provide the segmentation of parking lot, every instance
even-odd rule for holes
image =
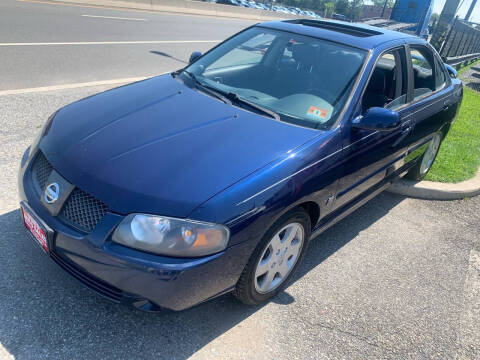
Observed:
[[[132,78],[153,75],[181,67],[193,50],[205,50],[252,22],[244,21],[43,4],[7,0],[0,5],[0,43],[102,42],[125,41],[129,44],[43,45],[0,46],[0,170],[2,174],[0,181],[0,359],[343,359],[387,358],[392,359],[480,359],[480,197],[451,202],[437,202],[411,199],[388,193],[382,194],[328,230],[312,242],[299,272],[288,287],[273,302],[261,307],[247,307],[227,295],[183,312],[145,313],[109,302],[85,288],[44,255],[23,228],[17,200],[17,170],[22,154],[49,115],[61,106],[116,85],[84,86],[86,82]],[[147,21],[117,22],[105,19],[86,24],[80,15],[89,15],[143,18]],[[50,86],[47,92],[34,88]],[[177,42],[152,43],[160,40]]]

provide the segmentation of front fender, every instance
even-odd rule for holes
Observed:
[[[224,224],[230,228],[231,234],[229,247],[245,241],[255,239],[260,240],[263,235],[274,222],[286,212],[297,206],[306,202],[311,202],[317,205],[322,216],[328,212],[326,200],[336,193],[341,167],[341,158],[342,154],[340,130],[336,129],[324,133],[295,151],[261,169],[215,196],[194,210],[188,217],[193,219]]]

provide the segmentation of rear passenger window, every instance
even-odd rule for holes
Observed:
[[[426,47],[418,47],[411,48],[410,53],[413,70],[414,82],[413,100],[419,100],[429,95],[436,90],[436,82],[433,73],[434,64],[433,61],[433,55]]]
[[[436,80],[436,90],[440,90],[441,89],[445,86],[446,82],[446,77],[444,69],[444,66],[437,58],[435,62],[436,64],[435,74]]]

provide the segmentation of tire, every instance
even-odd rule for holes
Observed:
[[[408,172],[405,176],[406,178],[417,181],[423,180],[429,171],[435,160],[444,137],[444,133],[440,132],[436,132],[424,153],[417,161],[417,162]]]
[[[299,208],[291,211],[284,215],[275,222],[265,234],[253,252],[237,283],[233,295],[242,302],[249,305],[257,305],[266,302],[283,289],[297,269],[305,255],[311,233],[311,223],[309,215],[303,209]],[[264,275],[260,275],[263,271],[267,271]],[[301,249],[296,247],[301,245]],[[302,240],[299,239],[303,236]]]

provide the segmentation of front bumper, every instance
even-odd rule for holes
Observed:
[[[20,200],[26,202],[36,215],[54,231],[49,244],[49,255],[57,264],[92,290],[116,302],[128,304],[147,311],[154,311],[162,308],[179,311],[232,290],[249,258],[254,245],[249,241],[230,247],[220,253],[200,258],[177,258],[154,255],[128,248],[115,243],[110,240],[112,232],[124,216],[108,212],[90,233],[83,233],[67,225],[56,217],[51,215],[43,206],[32,186],[29,165],[34,156],[26,153],[19,172],[18,185]]]

